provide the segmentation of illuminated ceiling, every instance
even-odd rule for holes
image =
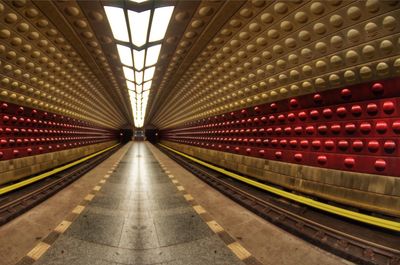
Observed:
[[[0,57],[0,99],[83,119],[108,127],[117,128],[132,128],[134,124],[164,128],[172,127],[194,120],[245,107],[323,90],[399,75],[399,2],[371,0],[363,1],[265,1],[261,0],[241,1],[102,1],[9,1],[0,3]],[[159,35],[151,33],[153,20],[158,18],[156,9],[174,6],[168,28],[163,22]],[[112,31],[106,15],[107,5],[112,10],[123,10],[123,16],[118,16],[121,27]],[[147,23],[135,28],[135,17],[146,17]]]
[[[106,5],[104,8],[115,39],[120,60],[123,65],[123,71],[129,92],[135,127],[139,128],[143,127],[144,119],[148,100],[156,65],[161,49],[163,40],[175,6],[170,6],[148,7],[151,9],[142,10],[133,6],[128,9],[125,3],[122,7]]]

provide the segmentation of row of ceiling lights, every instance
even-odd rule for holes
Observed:
[[[143,127],[147,104],[157,61],[161,50],[162,42],[166,33],[174,8],[173,6],[168,6],[153,8],[140,12],[125,8],[110,6],[104,6],[105,12],[115,39],[120,60],[123,66],[123,71],[129,92],[133,114],[135,127],[139,128]],[[144,2],[139,0],[134,1],[135,2]]]

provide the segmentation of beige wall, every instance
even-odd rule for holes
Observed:
[[[163,141],[162,143],[172,148],[190,155],[234,171],[279,185],[293,190],[340,203],[360,208],[396,216],[400,216],[400,178],[394,177],[328,169],[281,162],[251,157],[218,151],[176,143],[168,141]]]
[[[109,141],[102,143],[96,144],[75,148],[54,152],[31,156],[15,159],[3,161],[0,162],[0,185],[8,182],[17,180],[40,172],[45,171],[66,163],[83,157],[101,150],[111,146],[117,143],[117,141]]]

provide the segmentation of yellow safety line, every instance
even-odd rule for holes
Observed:
[[[52,170],[39,175],[20,182],[4,187],[0,189],[0,195],[7,193],[33,183],[40,180],[65,170],[83,162],[88,160],[105,152],[115,147],[120,144],[117,144],[110,147],[104,149],[98,152],[92,154],[81,159],[75,161],[66,165],[56,168]]]
[[[164,145],[160,144],[161,146],[193,161],[197,163],[212,169],[228,176],[256,187],[270,192],[278,195],[295,201],[321,210],[355,220],[365,223],[384,228],[397,231],[400,231],[400,223],[393,221],[360,213],[316,201],[312,199],[308,198],[288,192],[282,190],[244,177],[216,166],[195,158]]]

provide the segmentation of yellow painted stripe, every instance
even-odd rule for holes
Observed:
[[[236,242],[229,244],[228,247],[240,260],[243,260],[250,257],[251,255],[240,243]]]
[[[35,261],[39,259],[50,247],[51,246],[46,243],[42,242],[40,242],[26,255],[29,257],[35,260]]]
[[[224,169],[195,158],[176,150],[162,144],[159,144],[167,149],[191,160],[197,163],[219,172],[235,179],[256,187],[278,195],[292,200],[327,212],[355,220],[372,225],[396,231],[400,231],[400,223],[393,221],[360,213],[353,211],[330,205],[325,203],[319,202],[309,198],[288,192],[282,190],[239,175]]]
[[[110,147],[104,149],[100,151],[68,164],[54,169],[39,175],[20,182],[4,187],[0,189],[0,195],[7,193],[11,191],[15,190],[33,183],[48,177],[65,170],[79,164],[84,162],[109,150],[115,147],[120,144],[117,144]]]

